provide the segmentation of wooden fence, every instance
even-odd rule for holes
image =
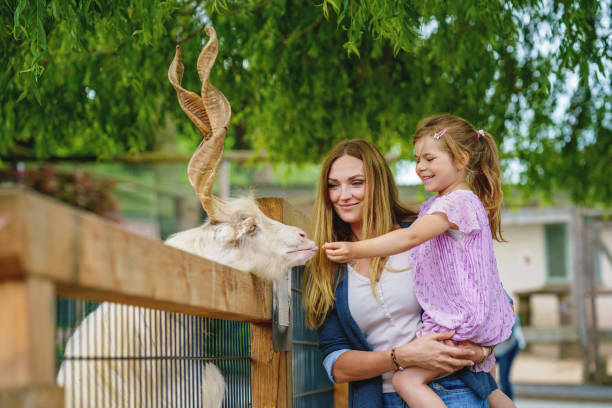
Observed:
[[[0,191],[0,407],[63,407],[63,390],[56,385],[54,340],[56,296],[69,296],[98,301],[109,301],[201,316],[250,322],[252,407],[291,407],[291,352],[274,352],[272,344],[272,295],[270,283],[251,275],[207,260],[124,230],[98,216],[80,211],[28,190],[13,188]],[[261,209],[271,218],[307,229],[307,219],[280,198],[259,199]]]

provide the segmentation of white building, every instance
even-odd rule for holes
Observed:
[[[578,210],[572,206],[561,208],[524,208],[513,211],[505,211],[502,217],[502,233],[507,242],[494,244],[500,273],[505,289],[517,300],[517,292],[537,289],[567,286],[568,291],[574,290],[576,282],[576,273],[584,273],[584,268],[580,268],[579,249],[585,237],[576,228],[575,221]],[[612,263],[603,246],[612,249],[612,222],[601,222],[601,214],[592,211],[586,213],[599,219],[599,235],[602,245],[596,245],[591,253],[596,284],[601,293],[597,297],[597,316],[599,329],[612,329],[612,294],[606,294],[612,287]],[[563,308],[573,308],[575,301],[570,295],[568,305],[560,305],[556,296],[543,294],[531,296],[531,325],[543,327],[559,327],[561,323],[559,307],[570,316],[573,310],[563,310]]]

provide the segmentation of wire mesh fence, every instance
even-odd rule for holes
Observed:
[[[291,282],[292,286],[293,348],[293,364],[292,368],[293,382],[293,408],[334,407],[333,396],[333,387],[322,365],[322,358],[318,348],[318,336],[316,331],[307,328],[305,322],[305,313],[302,306],[301,289],[302,285],[301,280],[305,267],[295,267],[292,271],[292,277]]]
[[[84,300],[68,298],[57,298],[56,352],[58,373],[57,382],[65,388],[65,407],[211,407],[223,386],[222,379],[226,380],[223,407],[251,407],[251,379],[250,336],[248,323],[214,319],[105,302],[100,304]]]
[[[80,299],[57,297],[56,302],[56,341],[57,381],[65,390],[65,408],[94,407],[210,407],[218,396],[219,387],[225,387],[224,407],[251,407],[251,375],[250,328],[248,323],[214,319],[106,302],[100,303]],[[301,276],[304,268],[292,268],[293,344],[292,362],[293,408],[333,407],[333,389],[321,364],[317,333],[305,327],[304,312],[301,306]]]

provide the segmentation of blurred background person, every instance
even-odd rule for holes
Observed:
[[[498,378],[498,382],[501,389],[509,398],[514,400],[513,386],[510,379],[510,374],[513,362],[520,351],[525,348],[526,344],[520,323],[520,318],[516,316],[510,337],[504,342],[498,345],[494,349],[494,354],[497,362],[499,373]]]

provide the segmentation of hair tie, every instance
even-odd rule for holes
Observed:
[[[483,129],[481,129],[476,132],[477,133],[477,137],[480,138],[486,135],[485,134],[485,133]]]
[[[446,133],[447,129],[446,127],[439,132],[434,133],[433,137],[435,140],[439,140],[441,136],[442,136]]]

